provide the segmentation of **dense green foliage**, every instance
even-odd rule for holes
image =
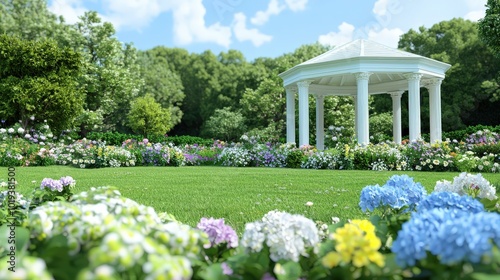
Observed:
[[[86,139],[93,140],[98,140],[106,142],[106,144],[110,145],[121,146],[126,140],[131,139],[138,141],[142,141],[146,136],[141,135],[118,133],[120,132],[92,132],[87,135]],[[157,143],[172,143],[175,145],[182,146],[187,144],[190,145],[194,144],[203,145],[207,146],[213,143],[213,139],[207,139],[194,136],[168,136],[162,135],[158,136],[150,135],[148,139],[150,142]]]
[[[216,109],[214,113],[205,124],[203,128],[203,135],[210,138],[211,137],[220,139],[226,141],[234,141],[238,140],[240,136],[244,134],[246,130],[245,119],[240,112],[233,112],[227,107],[222,109]]]
[[[132,45],[119,42],[113,26],[99,18],[95,12],[86,12],[75,25],[69,25],[48,10],[46,2],[39,0],[5,0],[0,7],[0,32],[10,36],[15,35],[27,40],[54,39],[60,47],[69,47],[80,53],[82,66],[76,80],[78,89],[84,97],[83,107],[73,127],[68,125],[65,129],[76,128],[81,137],[90,132],[116,131],[123,133],[132,133],[126,117],[133,99],[151,94],[157,103],[170,112],[169,126],[171,135],[207,135],[218,138],[227,138],[228,132],[207,133],[210,120],[218,110],[225,108],[230,112],[241,112],[248,135],[256,135],[271,141],[279,141],[285,132],[285,92],[278,74],[300,63],[327,51],[328,47],[316,43],[300,46],[295,51],[273,58],[261,57],[248,62],[242,53],[236,50],[230,50],[217,54],[207,51],[200,53],[190,53],[184,49],[159,46],[143,51],[136,50]],[[451,131],[473,125],[498,125],[500,118],[499,82],[500,58],[494,57],[495,21],[498,17],[498,1],[489,1],[487,17],[478,24],[464,19],[455,19],[409,31],[402,36],[399,45],[400,49],[450,63],[452,67],[446,74],[442,87],[443,131]],[[346,136],[353,136],[354,112],[352,98],[332,96],[325,98],[325,126],[345,127]],[[371,99],[372,131],[381,140],[390,129],[387,122],[391,108],[391,98],[387,95],[378,95]],[[428,96],[426,89],[422,88],[422,133],[429,132]],[[315,138],[315,99],[310,97],[310,127],[312,144]],[[403,135],[408,132],[407,98],[402,98]],[[8,118],[8,126],[19,120]]]
[[[478,24],[470,21],[458,18],[438,23],[429,28],[421,27],[417,30],[410,30],[402,36],[399,42],[400,49],[449,63],[453,66],[447,71],[446,76],[442,84],[442,126],[444,131],[448,131],[465,128],[465,126],[481,124],[488,125],[497,125],[500,118],[498,108],[500,102],[491,102],[492,95],[482,87],[495,80],[500,71],[500,60],[494,56],[490,49],[479,39],[478,30]],[[429,102],[427,90],[422,88],[421,106],[422,110],[422,127],[424,132],[429,130]],[[383,111],[383,107],[390,111],[390,97],[384,96],[385,101],[377,101],[374,109],[378,112]],[[407,129],[407,99],[405,94],[402,100],[403,129]]]
[[[128,115],[129,125],[136,134],[146,135],[165,135],[170,129],[170,111],[163,108],[157,103],[152,95],[145,95],[147,96],[137,98],[132,102],[130,111]]]
[[[487,8],[485,17],[479,21],[479,33],[482,39],[493,51],[496,55],[500,55],[500,1],[496,0],[488,0],[486,6]]]
[[[0,35],[0,114],[2,119],[10,123],[14,123],[20,120],[22,125],[26,125],[32,116],[36,116],[38,121],[46,120],[55,132],[59,132],[73,125],[73,121],[82,112],[82,104],[81,93],[77,87],[76,79],[81,68],[80,55],[70,49],[58,47],[54,42],[49,40],[33,41],[23,40],[12,36]]]
[[[491,49],[494,54],[498,57],[500,57],[500,1],[496,0],[488,0],[486,14],[484,18],[479,21],[479,33],[481,38]],[[490,80],[483,83],[483,87],[488,93],[492,95],[492,100],[496,101],[500,100],[500,75],[497,75],[495,79]]]

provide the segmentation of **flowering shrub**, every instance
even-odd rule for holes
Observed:
[[[500,247],[500,230],[497,226],[500,222],[500,215],[494,213],[478,212],[472,212],[442,208],[435,208],[425,211],[421,211],[413,215],[409,222],[405,223],[393,245],[392,250],[396,255],[396,260],[399,265],[406,267],[418,265],[431,270],[437,275],[444,272],[439,272],[439,267],[445,265],[451,274],[449,277],[456,279],[463,278],[462,263],[480,264],[491,265],[494,252],[492,246]],[[438,259],[428,258],[428,253]],[[436,259],[439,265],[435,263]]]
[[[343,276],[347,279],[356,278],[352,275],[354,271],[351,266],[356,270],[374,264],[379,267],[383,267],[385,263],[384,256],[378,251],[381,247],[381,241],[375,234],[375,227],[369,220],[354,220],[337,229],[329,236],[333,241],[335,250],[327,253],[322,259],[322,264],[329,269],[340,267],[343,270],[341,274],[334,270],[331,272],[332,276]]]
[[[60,258],[62,253],[66,254],[63,262],[52,260],[47,264],[51,273],[64,273],[63,278],[74,279],[91,279],[98,276],[107,276],[119,279],[135,277],[143,279],[155,278],[161,275],[171,279],[188,279],[192,276],[194,263],[201,260],[202,247],[209,245],[207,235],[177,222],[163,223],[153,209],[121,196],[118,191],[110,188],[92,188],[90,192],[83,192],[74,196],[71,202],[49,202],[36,208],[30,214],[24,225],[30,230],[31,250],[45,256],[50,255],[53,240],[59,238],[59,244],[64,250],[58,252]],[[88,265],[74,267],[69,271],[63,268],[70,263],[81,259],[88,260]]]
[[[224,166],[240,167],[244,167],[249,166],[252,161],[252,155],[248,150],[238,146],[233,147],[229,147],[222,150],[217,159],[218,163]]]
[[[16,262],[16,267],[14,272],[8,270],[10,266],[9,261],[9,257],[7,256],[0,259],[0,279],[12,279],[35,280],[53,280],[54,278],[48,270],[46,264],[44,260],[40,258],[32,256],[23,256],[17,257]]]
[[[210,246],[213,247],[222,243],[226,244],[227,248],[236,248],[238,245],[238,237],[235,231],[229,226],[224,224],[224,219],[202,218],[198,224],[197,228],[207,233],[210,241]]]
[[[367,220],[340,221],[334,217],[330,226],[320,222],[315,222],[303,216],[274,210],[269,212],[260,220],[246,224],[241,240],[224,219],[202,218],[195,229],[183,224],[167,213],[157,213],[154,209],[121,196],[119,191],[110,187],[92,188],[63,200],[47,201],[36,205],[20,196],[16,197],[20,212],[26,216],[19,216],[18,240],[20,247],[16,276],[25,279],[153,279],[161,278],[170,279],[395,279],[403,276],[417,278],[431,276],[437,279],[474,279],[477,273],[488,276],[496,276],[500,271],[500,214],[490,211],[479,197],[482,193],[469,185],[476,184],[489,192],[492,187],[482,176],[463,173],[453,179],[457,192],[437,190],[427,195],[423,187],[407,175],[391,176],[383,186],[367,186],[361,192],[360,207],[371,212],[383,210],[382,216],[373,215]],[[76,183],[71,177],[63,177],[58,180],[46,178],[41,182],[39,191],[58,194]],[[0,246],[0,258],[6,271],[6,246]],[[5,211],[5,192],[2,193],[1,209]],[[0,272],[0,278],[11,279],[12,274],[5,275]],[[313,202],[306,202],[304,206],[313,207]]]
[[[35,191],[31,200],[30,204],[30,208],[33,208],[46,202],[51,201],[59,201],[57,200],[65,201],[69,201],[73,194],[73,190],[77,182],[70,176],[60,177],[59,181],[51,178],[44,178],[41,182],[40,189]]]
[[[497,199],[496,192],[496,188],[493,186],[480,174],[473,175],[473,174],[463,172],[458,176],[454,177],[453,182],[447,181],[446,180],[438,181],[435,186],[434,191],[444,191],[456,193],[460,195],[468,195],[472,197],[485,198],[492,200]]]
[[[329,151],[322,152],[322,151],[314,154],[310,156],[304,161],[299,165],[303,168],[314,169],[339,169],[340,167],[339,160],[340,162],[340,155],[333,150],[327,150]]]
[[[280,260],[291,260],[297,262],[300,256],[308,256],[308,249],[312,249],[319,241],[318,232],[314,222],[300,215],[292,215],[285,212],[275,211],[271,211],[263,217],[261,221],[246,224],[244,233],[241,242],[242,245],[247,251],[256,253],[262,251],[267,245],[270,253],[269,258],[276,262]]]
[[[29,206],[29,201],[21,194],[17,192],[10,190],[5,190],[8,186],[7,182],[2,181],[0,184],[0,226],[6,224],[11,224],[20,225],[26,216],[26,210]]]
[[[394,175],[381,187],[377,185],[373,186],[368,186],[362,189],[361,193],[359,206],[363,212],[369,211],[373,212],[376,208],[383,208],[385,212],[390,209],[394,209],[398,210],[407,207],[412,211],[426,194],[426,191],[420,183],[415,183],[412,178],[406,175]]]

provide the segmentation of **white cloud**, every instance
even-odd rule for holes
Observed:
[[[269,4],[268,5],[267,10],[263,11],[258,11],[252,19],[251,17],[251,22],[256,25],[262,25],[267,22],[272,15],[277,15],[281,13],[281,12],[287,7],[279,3],[279,0],[270,0]]]
[[[106,9],[109,13],[106,14],[105,19],[113,24],[115,28],[119,29],[123,27],[138,30],[149,25],[151,21],[162,13],[169,11],[173,8],[173,1],[169,0],[166,1],[156,0],[101,0]]]
[[[251,17],[251,22],[256,25],[262,25],[266,23],[272,15],[278,15],[287,8],[294,12],[297,12],[305,9],[308,2],[308,0],[285,0],[285,3],[280,3],[280,0],[270,0],[267,9],[264,11],[258,11],[252,19]]]
[[[181,44],[189,44],[193,42],[212,42],[225,47],[228,48],[231,42],[231,32],[230,27],[222,25],[218,22],[207,27],[204,18],[206,11],[205,7],[203,5],[202,0],[184,0],[174,8],[173,14],[174,22],[174,42]]]
[[[233,30],[235,36],[240,42],[245,41],[252,41],[253,45],[257,47],[263,44],[272,40],[272,36],[261,33],[260,31],[254,28],[250,29],[246,28],[246,16],[242,13],[238,13],[234,15]]]
[[[64,18],[66,23],[72,24],[76,23],[79,19],[79,17],[83,15],[88,9],[87,9],[82,5],[81,0],[59,0],[57,1],[53,1],[48,7],[49,11],[57,15],[62,15]]]
[[[399,38],[403,33],[404,35],[404,31],[398,28],[391,29],[385,28],[383,28],[383,29],[377,32],[371,29],[368,33],[368,39],[385,45],[393,48],[397,48],[399,40]]]
[[[472,21],[477,21],[485,16],[486,9],[485,4],[486,6],[486,0],[466,0],[467,8],[468,6],[469,12],[463,17]]]
[[[305,9],[308,2],[308,0],[285,0],[285,2],[287,6],[291,11],[295,12],[300,11]]]
[[[478,21],[480,19],[484,18],[485,14],[485,11],[480,11],[481,10],[477,11],[473,11],[468,13],[463,17],[466,19],[473,21]]]
[[[344,22],[342,22],[338,27],[339,32],[331,32],[327,34],[319,36],[318,42],[324,45],[337,46],[339,46],[347,43],[353,40],[353,36],[355,28],[354,26],[348,23]]]
[[[101,16],[103,20],[111,22],[117,30],[123,28],[130,28],[138,30],[149,25],[153,19],[165,12],[173,12],[173,25],[174,41],[179,44],[186,45],[195,42],[211,42],[225,47],[229,47],[231,40],[231,30],[229,26],[224,26],[217,22],[209,26],[206,25],[205,18],[206,10],[201,0],[186,0],[182,1],[170,0],[103,0],[101,3],[107,14]],[[79,16],[83,14],[88,9],[84,7],[82,0],[53,0],[50,8],[55,14],[62,15],[66,18],[68,22],[73,23],[77,21]]]
[[[373,9],[373,13],[376,15],[384,16],[387,12],[387,7],[389,0],[378,0],[374,5]]]

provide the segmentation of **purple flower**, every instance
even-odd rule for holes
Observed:
[[[44,178],[41,183],[40,189],[48,188],[52,191],[58,190],[56,191],[62,192],[63,190],[63,184],[58,180],[54,180],[51,178]]]
[[[62,177],[61,176],[60,181],[63,186],[71,186],[75,185],[76,181],[70,176],[65,176],[67,177]]]
[[[225,262],[224,261],[221,265],[222,269],[224,275],[232,275],[233,273],[233,271],[229,265]]]
[[[261,280],[276,280],[276,278],[274,278],[271,274],[267,272],[268,273],[264,274]]]
[[[224,223],[224,219],[205,218],[203,217],[198,224],[197,228],[202,230],[208,234],[211,243],[211,247],[223,243],[227,243],[227,248],[236,248],[238,245],[238,237],[234,229]]]

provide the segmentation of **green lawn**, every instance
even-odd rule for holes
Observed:
[[[451,180],[459,173],[349,171],[314,170],[275,168],[186,167],[148,167],[85,169],[59,166],[49,167],[16,167],[16,178],[19,183],[17,190],[26,195],[30,193],[33,188],[38,187],[42,179],[46,177],[57,179],[62,176],[72,176],[77,182],[76,192],[86,190],[91,187],[109,185],[117,187],[123,195],[140,203],[154,207],[159,212],[167,212],[172,214],[179,220],[194,227],[201,217],[222,217],[240,233],[244,230],[244,224],[261,218],[268,211],[276,209],[293,213],[300,213],[314,220],[329,222],[334,215],[343,219],[364,217],[358,206],[360,190],[365,186],[372,184],[382,184],[393,174],[407,174],[423,184],[428,190],[432,190],[436,181],[443,179]],[[482,174],[485,178],[496,185],[500,185],[500,174]],[[7,179],[7,168],[0,168],[0,179]],[[307,201],[314,202],[312,207],[304,206]]]

